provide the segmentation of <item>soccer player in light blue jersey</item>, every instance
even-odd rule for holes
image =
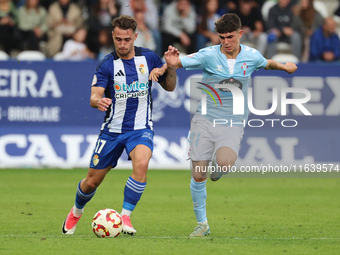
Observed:
[[[137,25],[136,20],[129,16],[123,15],[112,21],[112,36],[116,50],[104,58],[97,66],[92,83],[90,105],[94,108],[106,113],[96,145],[93,152],[87,177],[79,182],[76,193],[75,203],[63,224],[62,229],[63,234],[73,234],[86,204],[94,195],[97,188],[111,169],[115,167],[124,149],[132,161],[133,171],[126,183],[124,193],[123,209],[121,213],[123,220],[123,233],[133,235],[138,231],[132,226],[130,218],[131,213],[140,199],[146,186],[148,164],[152,155],[153,147],[151,81],[151,71],[155,68],[163,74],[158,80],[162,87],[168,91],[174,91],[176,84],[176,73],[174,67],[177,63],[179,51],[171,46],[164,56],[167,63],[163,64],[159,56],[151,50],[133,46],[137,36],[136,29]]]
[[[247,89],[249,86],[249,79],[253,71],[262,68],[269,70],[283,70],[289,73],[293,73],[297,68],[296,64],[289,62],[282,64],[269,59],[265,59],[257,50],[240,44],[240,39],[243,33],[239,17],[235,14],[224,14],[215,24],[215,29],[219,36],[221,44],[214,46],[205,48],[196,53],[187,56],[177,60],[176,68],[183,67],[188,70],[197,69],[201,69],[203,73],[203,77],[201,85],[206,89],[210,87],[218,94],[218,97],[221,101],[216,104],[210,96],[206,96],[206,114],[202,114],[202,101],[198,106],[196,113],[191,121],[190,136],[190,154],[193,169],[190,186],[195,213],[198,224],[190,236],[204,236],[209,234],[210,230],[206,214],[206,183],[207,175],[205,171],[200,171],[200,169],[207,169],[210,161],[216,157],[217,164],[222,168],[227,169],[234,165],[237,158],[243,134],[243,124],[247,121],[249,110],[247,107]],[[231,91],[223,88],[216,88],[215,83],[226,84],[236,86],[241,90],[244,97],[244,106],[245,110],[243,115],[233,115],[233,100]],[[223,125],[214,125],[214,119],[227,119],[229,121]],[[210,178],[215,181],[221,177],[221,172],[210,173]]]

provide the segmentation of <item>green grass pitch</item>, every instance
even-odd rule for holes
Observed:
[[[138,233],[135,237],[121,235],[116,238],[96,238],[91,228],[91,219],[99,209],[112,208],[121,211],[124,185],[131,171],[121,170],[113,170],[109,173],[92,200],[85,208],[85,212],[77,227],[75,234],[71,236],[61,234],[61,226],[74,202],[76,187],[79,181],[86,176],[87,169],[68,170],[48,169],[37,170],[29,169],[2,169],[0,173],[0,216],[2,220],[0,230],[0,254],[92,254],[307,254],[340,254],[340,179],[311,179],[224,178],[215,183],[208,180],[207,185],[208,196],[207,203],[207,210],[211,234],[203,238],[188,238],[196,224],[189,188],[190,171],[149,170],[147,187],[138,205],[132,215],[132,222]]]

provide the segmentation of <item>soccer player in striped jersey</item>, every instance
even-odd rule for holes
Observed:
[[[135,32],[137,25],[135,19],[129,16],[123,15],[112,21],[112,34],[115,51],[105,57],[98,65],[95,71],[92,83],[90,105],[95,108],[106,113],[97,142],[95,146],[86,178],[80,181],[77,188],[75,203],[63,224],[62,229],[63,234],[73,234],[86,204],[94,195],[97,188],[111,169],[115,168],[124,148],[132,162],[133,170],[125,185],[123,207],[121,214],[123,219],[123,233],[134,235],[137,231],[132,225],[130,219],[131,213],[140,199],[146,186],[148,165],[153,149],[152,106],[151,89],[152,83],[151,78],[153,69],[157,68],[157,72],[163,73],[157,80],[166,91],[174,91],[176,84],[176,74],[174,66],[179,54],[178,50],[172,47],[165,53],[164,57],[167,63],[163,64],[159,56],[151,50],[134,46],[134,42],[139,34]]]

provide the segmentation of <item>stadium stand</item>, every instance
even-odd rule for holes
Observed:
[[[4,51],[0,51],[0,61],[4,61],[9,59],[9,55],[5,52]]]
[[[27,60],[28,61],[44,61],[46,58],[44,54],[42,52],[38,51],[23,51],[19,53],[17,57],[18,60],[23,61]]]
[[[324,2],[320,1],[314,1],[314,8],[321,14],[323,18],[325,18],[329,16],[329,13],[327,7]]]
[[[63,61],[64,59],[63,53],[61,52],[56,53],[53,57],[53,60],[56,61]]]
[[[261,11],[263,19],[266,22],[268,19],[269,11],[276,3],[276,1],[273,1],[269,0],[265,2],[262,7]]]
[[[125,4],[129,1],[117,0],[88,0],[86,1],[73,1],[65,12],[73,10],[70,6],[76,5],[77,7],[77,20],[75,27],[79,27],[82,23],[87,25],[88,35],[85,43],[90,50],[95,53],[97,59],[101,59],[105,55],[107,51],[100,52],[99,33],[102,29],[93,25],[99,22],[105,21],[108,25],[105,30],[108,35],[108,44],[105,44],[105,49],[112,49],[113,45],[110,35],[110,23],[112,19],[120,14],[128,12],[128,14],[133,15],[137,8],[146,6],[145,10],[152,11],[152,15],[145,16],[147,26],[155,38],[156,52],[162,57],[163,53],[162,46],[162,42],[168,42],[167,38],[162,38],[161,32],[164,25],[161,21],[162,17],[166,14],[164,12],[174,2],[170,0],[131,0],[129,5]],[[320,13],[323,18],[333,16],[337,24],[337,32],[340,36],[340,15],[339,0],[315,0],[313,4],[316,10]],[[54,54],[60,51],[67,39],[72,38],[72,33],[63,34],[59,39],[59,45],[56,47],[52,47],[52,36],[50,27],[48,38],[44,38],[39,47],[39,51],[43,53],[46,57],[58,61],[64,60],[58,55],[54,58]],[[7,52],[7,56],[1,56],[1,59],[15,58],[22,50],[35,50],[32,48],[27,48],[27,43],[23,44],[23,40],[19,40],[17,44],[13,38],[10,49],[6,50],[4,42],[0,42],[0,50]],[[261,3],[257,5],[263,17],[265,24],[268,20],[269,11],[277,2],[277,0],[260,0],[254,2]],[[202,9],[205,10],[205,5],[210,1],[199,1],[195,0],[191,2],[196,18],[196,24],[199,24],[202,17]],[[50,7],[56,5],[60,1],[44,1],[40,0],[40,4],[47,10],[49,10],[48,17],[48,25],[57,24],[53,18],[55,12],[51,11]],[[289,45],[287,42],[277,42],[277,53],[289,54],[294,50],[294,46]],[[224,1],[218,1],[218,14],[222,15],[228,10]],[[179,48],[184,53],[187,51],[192,52],[180,41],[178,42],[172,42],[174,46]],[[112,2],[115,9],[114,15],[107,15],[109,8],[101,2]],[[23,6],[24,1],[8,0],[14,7],[18,9]],[[197,25],[193,34],[192,41],[196,43],[196,37],[200,31],[199,26]],[[256,44],[249,42],[242,42],[257,49],[258,48]],[[105,13],[100,19],[98,15],[93,16],[96,13]],[[299,5],[299,0],[291,0],[292,3]],[[19,24],[15,24],[16,28],[20,29]],[[265,58],[271,56],[264,54]],[[95,46],[93,40],[97,42]],[[195,47],[197,52],[199,47]],[[207,47],[210,43],[204,45]],[[13,35],[17,36],[18,32]],[[95,34],[91,33],[95,30]],[[300,61],[304,61],[301,57]],[[238,0],[232,1],[237,2]]]
[[[272,61],[273,60],[277,61],[281,63],[292,62],[296,64],[297,64],[299,63],[299,59],[297,57],[292,54],[290,54],[280,53],[275,55],[272,57]]]

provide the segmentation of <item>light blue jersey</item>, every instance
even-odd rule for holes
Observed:
[[[231,120],[234,126],[244,126],[243,123],[247,121],[249,113],[247,95],[251,75],[254,71],[267,66],[267,60],[257,50],[241,44],[241,50],[235,59],[228,59],[220,50],[221,45],[217,45],[215,46],[207,47],[194,54],[181,58],[182,66],[187,70],[202,69],[203,75],[202,83],[195,86],[203,89],[202,93],[207,94],[206,99],[207,107],[206,115],[202,115],[201,110],[202,106],[202,102],[199,103],[195,114],[201,115],[209,120],[213,122],[216,119],[224,119],[228,120],[227,124],[229,127]],[[233,115],[233,98],[231,93],[228,89],[216,88],[215,90],[215,85],[220,83],[221,84],[231,84],[237,86],[242,90],[244,97],[244,115]],[[217,96],[214,91],[217,91],[218,97]]]

